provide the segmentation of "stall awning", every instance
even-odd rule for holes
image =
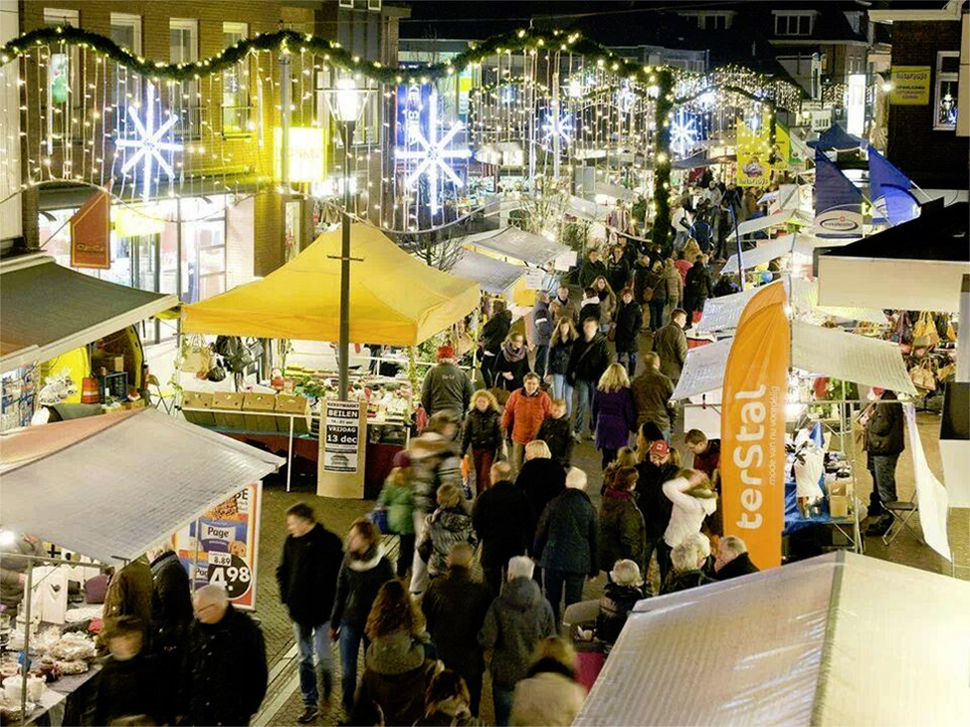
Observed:
[[[61,266],[48,256],[34,255],[3,262],[0,267],[0,371],[6,372],[24,364],[47,360],[115,332],[178,305],[177,297],[148,292],[104,281]]]
[[[509,291],[516,282],[526,274],[526,268],[508,263],[464,248],[457,261],[448,271],[451,275],[476,282],[487,292],[498,295],[504,294]]]
[[[149,409],[72,420],[32,428],[0,437],[0,521],[5,527],[29,534],[106,563],[138,557],[153,543],[183,527],[194,518],[285,463],[283,459],[205,429]]]
[[[961,725],[970,709],[970,691],[954,677],[970,673],[970,618],[970,585],[964,581],[870,557],[839,551],[755,574],[638,602],[576,720],[573,727],[672,725]]]
[[[919,217],[831,251],[820,254],[818,260],[819,302],[823,305],[849,305],[885,309],[944,311],[958,312],[962,276],[970,272],[970,245],[968,241],[968,218],[970,207],[966,202],[944,206],[942,199],[923,204]]]
[[[738,223],[737,230],[731,229],[728,236],[728,240],[735,240],[737,236],[735,232],[739,233],[742,238],[760,231],[791,223],[806,226],[811,225],[813,221],[808,214],[800,210],[780,210],[769,215],[749,219]]]
[[[759,241],[755,248],[748,250],[743,250],[741,254],[741,261],[744,268],[753,268],[777,258],[792,252],[795,235],[785,235],[773,240]],[[736,252],[730,255],[722,271],[732,273],[738,269],[738,257]]]
[[[820,149],[824,151],[830,150],[845,151],[864,148],[867,144],[866,140],[856,135],[848,133],[840,124],[834,124],[821,134],[817,140],[807,142],[808,147]]]
[[[476,307],[481,299],[478,285],[428,266],[408,254],[376,228],[355,222],[351,227],[350,336],[351,342],[401,346],[417,345],[454,323]],[[234,289],[208,300],[183,307],[183,329],[188,333],[213,334],[306,340],[338,341],[339,334],[341,229],[323,234],[293,260],[262,279]]]
[[[828,328],[796,320],[791,322],[791,366],[811,374],[831,377],[912,395],[916,393],[897,344],[850,333],[837,328]],[[691,349],[672,398],[681,399],[721,388],[724,374],[733,339],[725,339],[715,343]]]
[[[456,242],[467,248],[474,248],[499,257],[518,260],[537,266],[547,265],[564,252],[568,252],[570,248],[541,236],[511,226],[497,231],[487,231],[458,238]]]
[[[596,182],[594,185],[594,193],[597,195],[602,195],[619,200],[631,202],[636,201],[636,193],[632,190],[622,186],[605,182]]]

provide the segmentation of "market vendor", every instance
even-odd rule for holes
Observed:
[[[130,562],[112,575],[105,596],[103,615],[105,619],[115,618],[123,616],[136,616],[146,630],[145,636],[147,641],[147,631],[152,620],[152,606],[153,584],[152,571],[146,560],[140,558]]]
[[[468,374],[457,366],[454,349],[449,344],[438,348],[437,364],[429,370],[424,380],[421,396],[422,404],[430,417],[441,411],[450,411],[460,418],[469,407],[474,388]]]
[[[42,556],[46,555],[40,541],[32,536],[18,534],[4,529],[0,534],[0,603],[4,608],[4,613],[9,614],[12,621],[16,616],[23,597],[28,569],[32,563],[26,556]]]

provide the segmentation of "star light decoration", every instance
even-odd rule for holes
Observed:
[[[456,148],[449,147],[455,137],[465,126],[459,121],[453,123],[443,135],[439,137],[438,104],[437,92],[433,90],[429,95],[427,135],[423,131],[419,123],[409,124],[407,140],[421,148],[416,149],[401,147],[395,148],[395,157],[407,161],[418,161],[418,166],[405,178],[405,185],[412,190],[416,188],[422,176],[428,179],[428,202],[431,215],[437,214],[441,208],[439,202],[439,185],[441,181],[439,175],[443,174],[457,188],[463,187],[463,182],[448,163],[451,159],[467,159],[472,155],[468,147]]]
[[[127,106],[127,114],[136,128],[137,138],[120,138],[116,140],[116,147],[138,149],[135,153],[126,159],[121,171],[126,174],[138,163],[143,163],[142,188],[143,201],[148,202],[150,193],[153,167],[155,162],[171,181],[175,178],[173,167],[161,152],[176,152],[182,150],[182,145],[174,142],[165,141],[165,136],[179,120],[175,114],[170,113],[165,121],[156,128],[155,121],[155,112],[156,90],[154,84],[147,82],[147,105],[144,124],[139,117],[136,106],[132,105]]]
[[[636,96],[629,82],[624,80],[621,86],[617,90],[615,94],[615,105],[622,113],[627,114],[632,111],[636,102]]]
[[[691,114],[680,108],[676,114],[670,125],[670,149],[679,156],[685,156],[696,147],[700,134],[696,118]]]
[[[543,148],[546,149],[554,144],[557,138],[562,146],[568,146],[574,133],[572,115],[567,111],[560,112],[555,108],[551,108],[547,114],[542,125],[543,137]]]

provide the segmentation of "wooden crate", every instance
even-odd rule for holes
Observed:
[[[250,392],[244,395],[243,412],[246,430],[253,432],[269,432],[278,431],[275,421],[276,417],[270,416],[248,414],[247,412],[274,412],[276,394]]]
[[[239,411],[238,415],[234,413],[229,414],[215,411],[215,421],[217,426],[228,429],[243,430],[247,427],[242,412],[245,394],[234,392],[215,392],[213,396],[212,408],[219,410],[230,410]]]
[[[309,433],[309,401],[302,396],[281,393],[276,396],[276,411],[285,414],[302,414],[303,417],[294,418],[294,435]],[[289,417],[276,417],[278,430],[284,433],[289,434]]]
[[[183,390],[182,395],[182,410],[186,421],[198,425],[211,427],[216,425],[214,414],[208,410],[212,408],[213,402],[213,395],[209,392],[199,392]]]

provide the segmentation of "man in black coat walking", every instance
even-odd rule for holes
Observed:
[[[706,265],[707,257],[701,254],[687,273],[685,283],[685,306],[687,313],[687,329],[693,326],[694,312],[701,312],[708,298],[713,296],[711,275]]]
[[[611,358],[607,346],[606,338],[599,330],[599,320],[591,317],[583,320],[583,336],[574,344],[571,352],[566,375],[567,381],[576,389],[577,403],[575,425],[575,437],[579,438],[588,413],[588,425],[591,439],[595,424],[592,417],[592,405],[593,395],[600,378],[611,362]]]
[[[874,520],[866,532],[867,536],[883,536],[892,525],[892,516],[884,510],[886,504],[897,500],[895,472],[899,456],[905,447],[902,406],[898,404],[896,393],[887,389],[881,393],[879,402],[875,404],[866,429],[866,449],[869,460],[869,468],[873,478],[873,492],[870,498],[869,516],[873,517],[880,516],[878,520]]]
[[[625,364],[630,378],[634,377],[636,369],[639,347],[640,332],[643,322],[642,308],[635,299],[632,289],[625,288],[621,296],[621,301],[615,315],[615,332],[614,339],[618,363]]]
[[[282,602],[287,605],[290,616],[294,623],[294,633],[300,656],[300,687],[306,711],[297,720],[302,723],[310,722],[317,717],[319,696],[314,659],[315,653],[323,689],[323,700],[329,701],[333,680],[333,671],[329,637],[329,619],[333,606],[337,578],[343,557],[341,539],[316,521],[311,507],[301,502],[287,509],[286,522],[289,534],[284,543],[282,559],[277,569],[277,577]]]
[[[506,339],[512,323],[512,314],[501,301],[493,301],[493,315],[484,325],[481,332],[482,355],[481,370],[486,386],[490,387],[493,383],[495,367],[497,363],[497,358]]]
[[[503,570],[512,556],[525,554],[534,534],[535,517],[526,494],[523,489],[510,481],[511,467],[508,462],[502,461],[491,465],[492,486],[480,494],[475,502],[472,513],[473,528],[482,542],[481,561],[486,583],[491,588],[493,597],[498,596],[503,580]]]

